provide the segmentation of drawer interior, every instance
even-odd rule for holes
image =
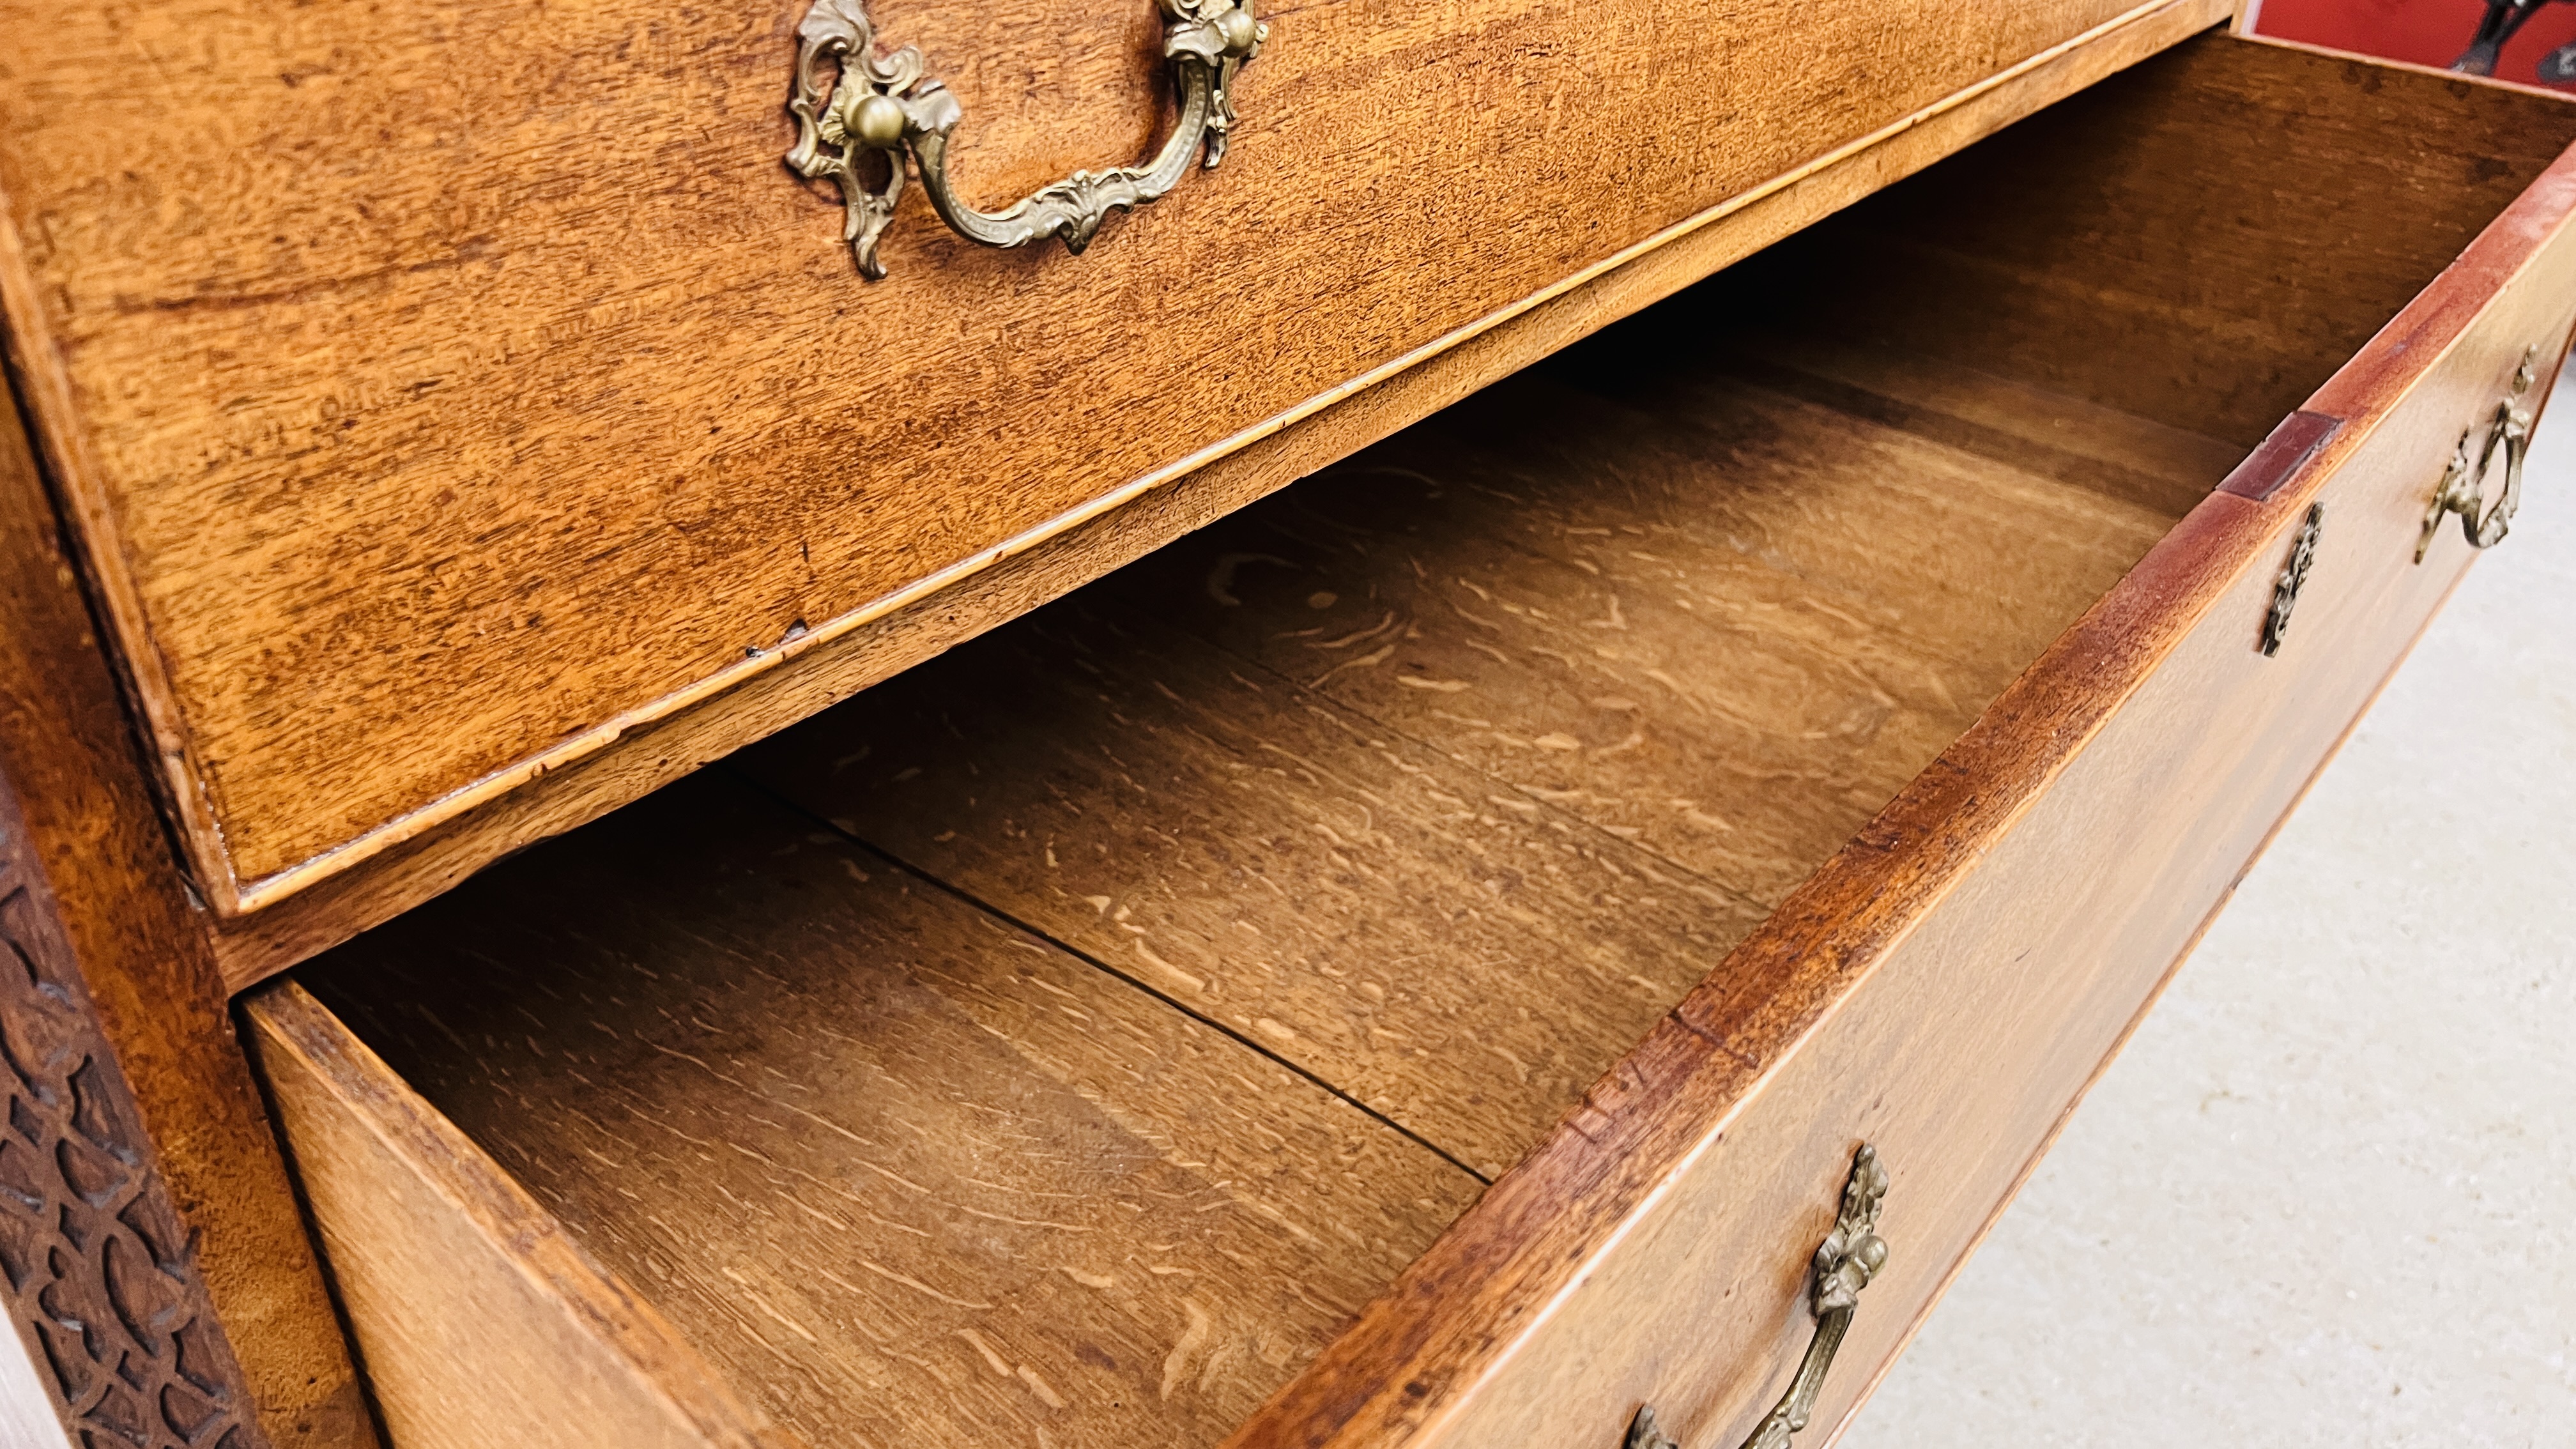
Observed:
[[[1288,1379],[1807,875],[1828,857],[2569,143],[2576,124],[2545,98],[2214,37],[2126,73],[1255,507],[570,837],[533,849],[298,972],[295,979],[771,1418],[814,1443],[964,1440],[1100,1446],[1211,1444]]]

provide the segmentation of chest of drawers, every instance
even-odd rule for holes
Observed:
[[[49,11],[8,78],[4,284],[25,441],[10,440],[6,917],[26,979],[0,1006],[16,1080],[0,1245],[33,1376],[77,1432],[172,1444],[619,1445],[1710,1445],[1827,1435],[1853,1409],[2476,550],[2502,538],[2528,437],[2576,320],[2576,107],[2547,95],[2206,33],[2224,6],[2031,4],[1651,16],[1479,7],[941,13],[385,5],[247,15],[173,3]],[[1012,213],[965,211],[1176,134],[1190,163],[1067,182]],[[141,152],[113,117],[152,66],[192,78]],[[1083,250],[975,248],[963,233],[1071,232]],[[879,108],[834,78],[868,53]]]

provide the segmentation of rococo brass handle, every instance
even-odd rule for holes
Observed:
[[[2266,657],[2276,656],[2283,642],[2298,598],[2315,560],[2325,513],[2324,501],[2320,500],[2311,504],[2294,536],[2290,557],[2276,577],[2273,594],[2262,629],[2259,651]]]
[[[2533,410],[2519,401],[2534,383],[2538,348],[2527,349],[2512,379],[2509,395],[2497,404],[2485,440],[2472,462],[2469,444],[2474,428],[2463,432],[2428,508],[2414,559],[2419,564],[2424,560],[2446,514],[2458,514],[2465,539],[2476,549],[2490,548],[2506,537],[2519,503],[2527,448],[2534,421]],[[2484,481],[2499,447],[2505,454],[2505,475],[2501,494],[2490,507],[2484,499]]]
[[[789,105],[800,136],[786,163],[805,178],[836,180],[845,202],[845,233],[863,277],[879,280],[885,271],[875,249],[903,188],[908,153],[934,209],[960,235],[987,246],[1018,247],[1056,235],[1076,255],[1085,249],[1113,209],[1132,209],[1168,194],[1203,149],[1206,168],[1218,167],[1235,114],[1232,98],[1235,76],[1257,54],[1269,28],[1255,20],[1248,0],[1159,0],[1166,20],[1163,50],[1179,99],[1179,119],[1159,152],[1141,166],[1072,173],[995,214],[979,211],[957,196],[947,172],[948,143],[963,114],[957,101],[937,79],[924,77],[922,54],[912,46],[879,56],[862,0],[816,0],[800,25],[795,93]]]
[[[1741,1449],[1787,1449],[1793,1434],[1805,1428],[1830,1367],[1854,1317],[1858,1296],[1887,1260],[1887,1245],[1873,1230],[1890,1180],[1872,1145],[1859,1146],[1843,1192],[1837,1223],[1813,1255],[1810,1301],[1818,1326],[1786,1393],[1745,1440]],[[1654,1408],[1642,1406],[1631,1425],[1625,1449],[1681,1449],[1657,1424]]]

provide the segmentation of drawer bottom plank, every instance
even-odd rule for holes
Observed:
[[[1476,1171],[1496,1175],[1538,1143],[1579,1095],[2227,472],[2235,449],[2034,390],[1958,379],[1893,425],[1787,391],[1712,340],[1697,358],[1657,359],[1655,380],[1593,392],[1573,383],[1614,346],[1514,380],[1130,570],[747,753],[737,766],[812,814],[1314,1073]],[[2019,444],[2022,435],[2065,437],[2117,459]],[[1945,421],[1980,453],[1915,431]]]
[[[691,781],[465,886],[299,978],[366,1043],[338,1063],[365,1093],[329,1140],[296,1123],[290,1099],[312,1096],[286,1061],[288,1129],[319,1179],[349,1182],[316,1212],[349,1246],[349,1272],[386,1288],[344,1295],[388,1416],[431,1423],[455,1378],[516,1370],[456,1327],[476,1317],[459,1302],[422,1314],[401,1301],[401,1282],[477,1235],[512,1243],[552,1222],[606,1269],[622,1303],[644,1296],[750,1405],[815,1445],[924,1443],[965,1434],[1072,1449],[1182,1449],[1215,1441],[1306,1361],[1483,1189],[1481,1180],[1278,1062],[723,777]],[[529,1218],[478,1205],[453,1230],[386,1217],[422,1197],[460,1138]],[[391,1159],[353,1125],[386,1137],[431,1104],[450,1126],[439,1143]],[[505,1410],[583,1443],[576,1405],[516,1402]],[[541,1334],[587,1305],[568,1300],[506,1334]],[[361,1201],[379,1179],[386,1207]]]

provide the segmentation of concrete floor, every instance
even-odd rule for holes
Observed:
[[[2508,541],[2480,563],[2076,1117],[2052,1154],[1842,1441],[1845,1449],[1938,1449],[2005,1444],[2144,1449],[2215,1443],[2367,1449],[2576,1446],[2576,831],[2576,397],[2563,387],[2532,451],[2524,506]]]

